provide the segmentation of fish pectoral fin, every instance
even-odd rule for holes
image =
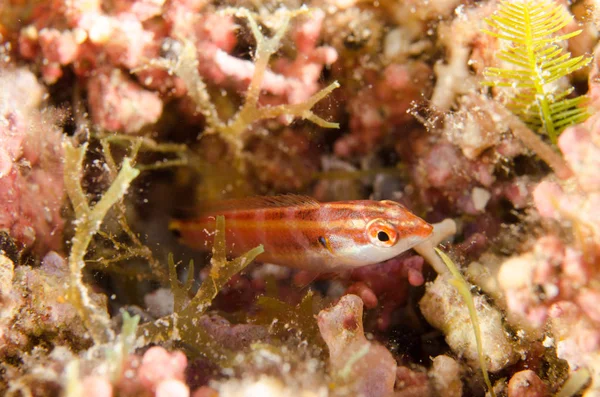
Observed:
[[[334,253],[328,238],[323,236],[320,236],[318,239],[319,243],[333,255]]]

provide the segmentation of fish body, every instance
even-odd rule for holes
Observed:
[[[376,263],[390,259],[428,239],[434,228],[400,204],[389,200],[380,201],[362,200],[322,203],[304,196],[287,195],[224,201],[213,207],[209,207],[201,214],[191,218],[171,221],[171,229],[176,230],[185,244],[197,249],[210,250],[214,239],[217,215],[223,215],[225,219],[227,250],[229,254],[237,256],[262,243],[265,251],[257,259],[261,261],[299,269],[326,272],[349,269]]]

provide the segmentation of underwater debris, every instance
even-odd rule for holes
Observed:
[[[483,84],[495,87],[509,87],[515,91],[508,107],[535,131],[548,135],[552,143],[556,144],[558,136],[566,126],[581,123],[590,116],[584,105],[587,100],[585,96],[569,98],[575,87],[557,88],[553,83],[589,64],[592,58],[581,55],[574,58],[561,47],[561,43],[581,33],[581,30],[557,34],[574,18],[563,5],[548,1],[521,0],[512,2],[500,0],[498,10],[490,17],[486,19],[487,24],[498,31],[482,30],[487,34],[510,43],[507,49],[501,49],[496,58],[511,65],[511,68],[488,67],[483,74],[489,79]]]

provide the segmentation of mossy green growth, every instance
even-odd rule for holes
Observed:
[[[232,277],[252,262],[264,249],[262,245],[257,246],[239,257],[229,261],[226,256],[227,254],[225,236],[225,220],[223,216],[217,216],[215,236],[213,247],[210,272],[194,296],[188,303],[188,293],[193,284],[191,272],[189,278],[183,284],[178,281],[174,262],[171,257],[169,261],[171,284],[174,297],[174,313],[152,322],[141,325],[138,329],[138,335],[144,339],[144,344],[171,341],[181,341],[197,350],[197,352],[215,361],[222,363],[231,362],[232,352],[227,351],[218,345],[209,334],[198,325],[198,318],[205,313],[218,293]]]
[[[525,0],[509,1],[500,1],[499,9],[490,17],[485,20],[494,30],[483,30],[484,33],[508,42],[508,48],[500,50],[496,58],[509,64],[508,68],[488,67],[484,73],[487,79],[483,84],[496,87],[506,87],[513,90],[508,108],[516,114],[536,132],[548,135],[552,143],[556,144],[558,136],[566,127],[583,121],[590,116],[586,107],[587,96],[571,97],[574,87],[561,88],[557,81],[589,64],[592,57],[581,56],[575,57],[563,49],[563,42],[581,33],[581,30],[565,33],[560,33],[573,19],[563,5],[550,0]]]
[[[99,232],[102,222],[110,208],[120,201],[135,178],[139,175],[140,171],[133,167],[129,158],[124,159],[121,168],[115,176],[113,182],[100,200],[93,205],[90,204],[81,184],[83,172],[83,162],[87,148],[87,143],[75,148],[70,140],[64,140],[63,145],[65,153],[65,170],[64,179],[65,189],[72,205],[76,216],[75,230],[68,259],[70,275],[68,282],[69,286],[67,298],[77,311],[91,335],[95,343],[105,343],[114,339],[114,333],[111,328],[109,315],[104,307],[100,307],[91,299],[87,288],[83,281],[83,271],[85,267],[85,257],[89,246],[95,234]]]
[[[256,49],[254,55],[254,71],[246,93],[244,102],[240,109],[227,121],[222,120],[209,93],[208,87],[198,72],[198,55],[193,43],[187,40],[182,41],[182,49],[176,62],[165,59],[153,59],[148,66],[157,66],[166,68],[185,82],[188,90],[188,94],[195,104],[197,109],[206,119],[206,126],[204,134],[217,134],[230,144],[233,149],[239,154],[244,146],[243,134],[251,125],[262,120],[273,119],[283,116],[289,116],[300,119],[308,120],[323,128],[339,128],[339,124],[327,121],[312,112],[312,108],[340,85],[336,80],[301,103],[260,106],[259,101],[261,86],[272,56],[277,52],[293,18],[312,12],[307,6],[296,10],[279,9],[273,15],[279,22],[272,37],[265,37],[257,21],[259,16],[244,8],[228,8],[218,11],[224,15],[233,15],[237,17],[246,19],[256,42]],[[134,71],[144,70],[141,68]]]
[[[291,335],[290,331],[295,331],[295,336],[303,340],[308,341],[311,346],[324,347],[323,341],[320,335],[317,323],[315,319],[315,307],[322,306],[319,297],[315,295],[313,291],[309,290],[297,305],[292,305],[272,296],[262,296],[258,298],[257,305],[259,309],[258,313],[250,320],[258,324],[269,325],[271,334],[283,339]]]

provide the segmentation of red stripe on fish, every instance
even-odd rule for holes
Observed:
[[[264,245],[265,251],[257,260],[308,270],[329,271],[357,267],[380,262],[394,257],[428,238],[432,231],[432,226],[401,205],[391,201],[376,201],[366,200],[324,203],[319,203],[313,199],[300,196],[279,196],[248,199],[247,203],[243,200],[226,201],[206,209],[204,213],[193,218],[172,221],[171,228],[178,230],[185,244],[203,250],[211,248],[216,214],[225,216],[227,246],[232,255],[238,255],[260,244]]]

